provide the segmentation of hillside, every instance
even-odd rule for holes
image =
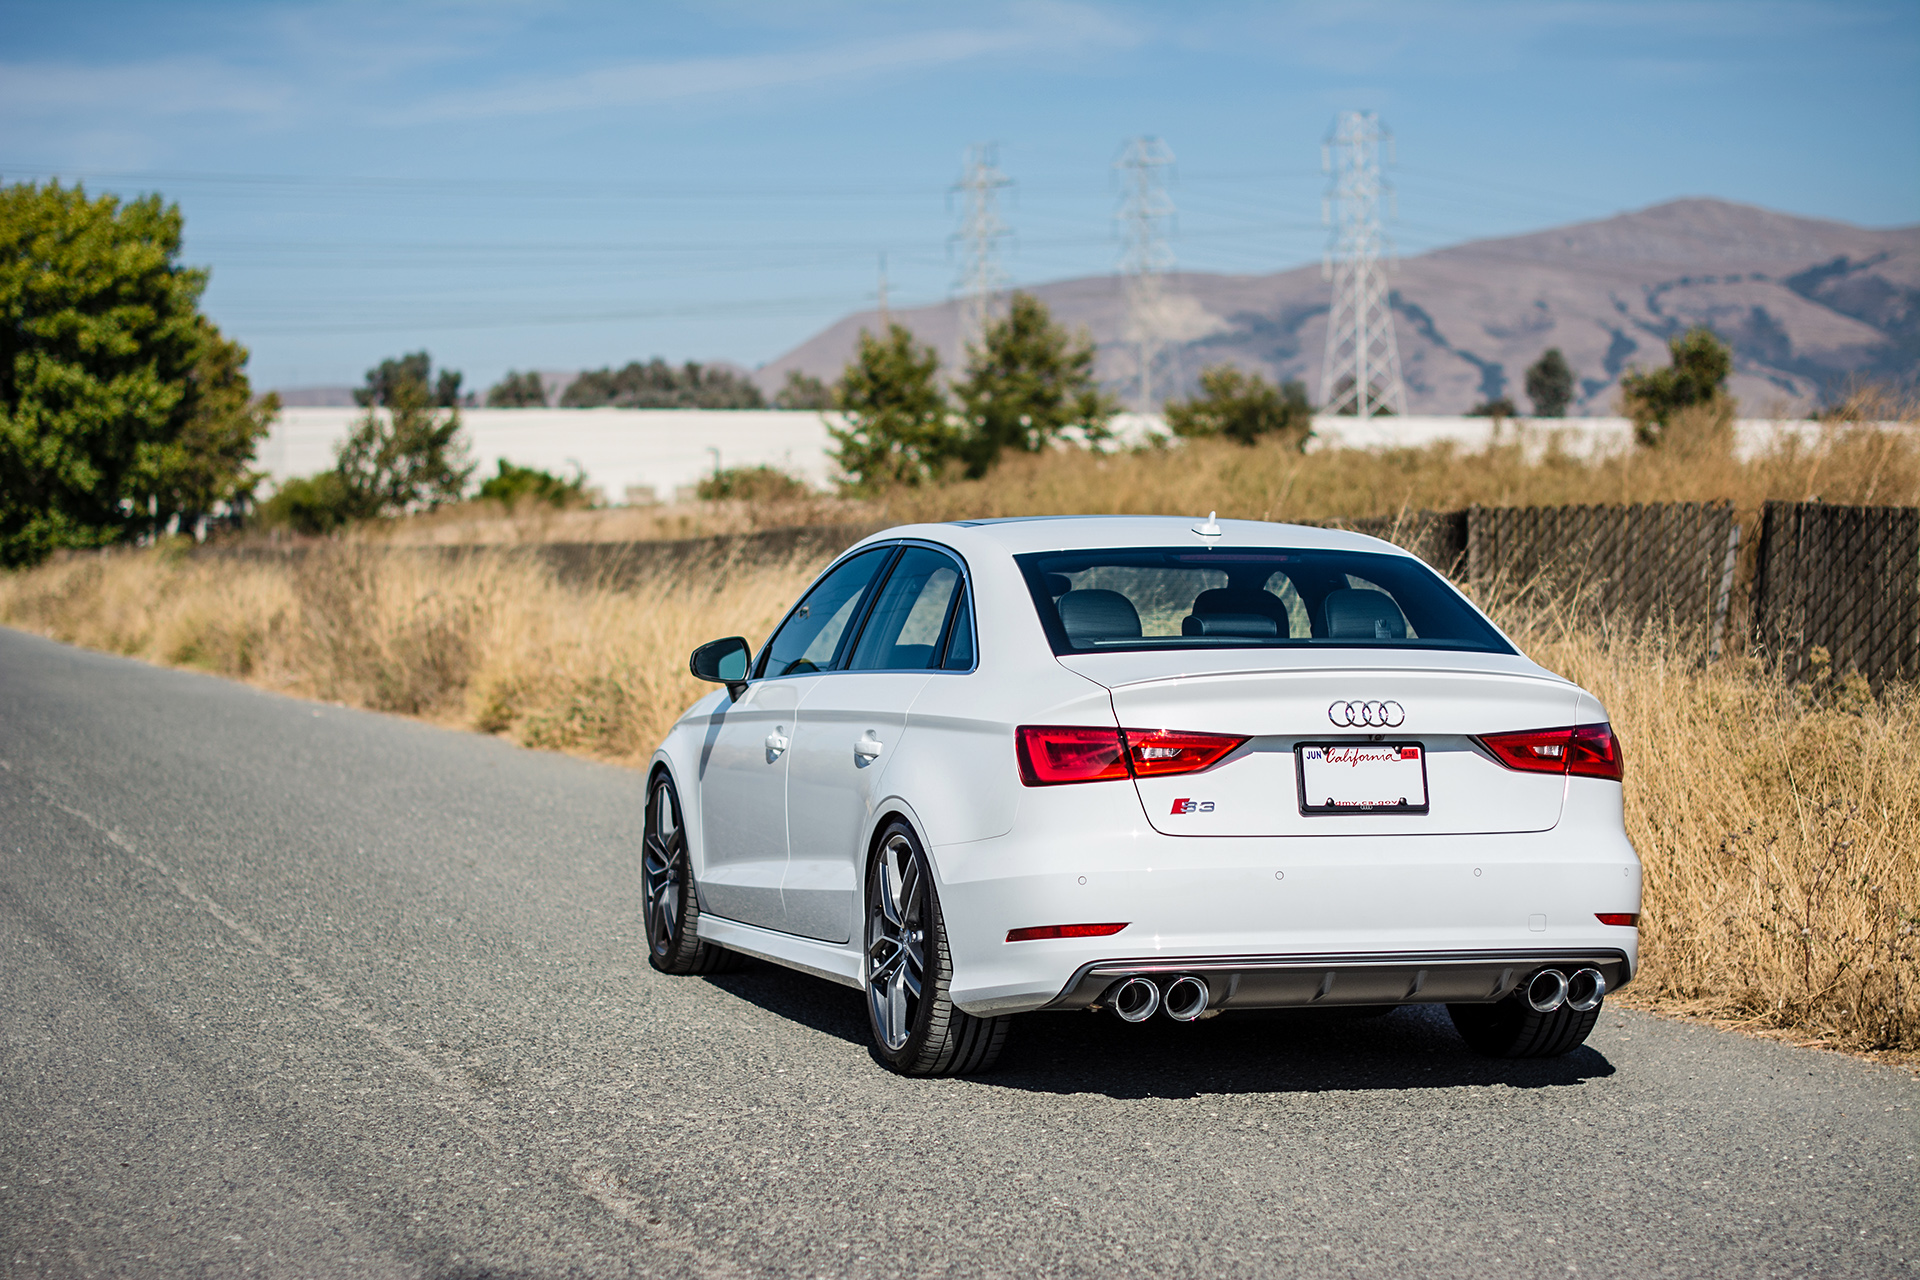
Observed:
[[[1411,414],[1460,413],[1484,398],[1511,394],[1524,410],[1523,372],[1549,345],[1561,347],[1581,382],[1573,413],[1607,413],[1622,371],[1666,363],[1665,337],[1697,323],[1711,324],[1736,350],[1734,389],[1748,415],[1804,410],[1858,377],[1920,387],[1920,226],[1878,231],[1716,200],[1688,198],[1594,222],[1445,248],[1403,260],[1390,277]],[[1263,276],[1178,273],[1168,279],[1170,348],[1159,385],[1186,389],[1205,365],[1228,360],[1279,378],[1303,378],[1316,399],[1330,287],[1315,265]],[[1114,383],[1132,379],[1133,354],[1119,345],[1125,310],[1116,277],[1089,277],[1033,287],[1064,322],[1089,329],[1101,347],[1101,375]],[[791,368],[829,379],[840,373],[861,328],[877,325],[875,312],[846,317],[758,371],[763,388],[776,390]],[[958,308],[950,302],[893,313],[956,364]]]

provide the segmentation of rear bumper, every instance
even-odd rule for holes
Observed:
[[[1090,1006],[1119,977],[1134,973],[1219,975],[1224,1008],[1494,1000],[1535,970],[1580,961],[1601,969],[1611,990],[1627,984],[1637,968],[1637,929],[1600,924],[1596,914],[1640,911],[1641,866],[1621,823],[1619,784],[1574,779],[1560,825],[1545,832],[1375,836],[1179,837],[1155,832],[1136,804],[1118,805],[1105,783],[1027,791],[1013,829],[1004,837],[931,848],[953,963],[952,993],[959,1008],[978,1015]],[[1124,922],[1114,936],[1007,942],[1008,930],[1035,926]]]
[[[1506,998],[1544,967],[1567,972],[1593,966],[1605,976],[1607,991],[1616,990],[1630,979],[1630,963],[1625,951],[1588,949],[1463,953],[1459,952],[1292,956],[1222,956],[1138,958],[1091,962],[1080,967],[1046,1009],[1096,1009],[1115,984],[1134,975],[1162,981],[1185,975],[1199,976],[1208,985],[1210,1011],[1419,1003],[1487,1003]]]

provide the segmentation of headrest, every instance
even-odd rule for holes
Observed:
[[[1186,636],[1231,636],[1261,638],[1276,638],[1279,634],[1277,621],[1272,617],[1262,614],[1226,613],[1193,614],[1183,619],[1182,634]]]
[[[1385,592],[1369,589],[1343,589],[1329,592],[1324,601],[1328,637],[1334,639],[1405,639],[1407,634],[1406,620],[1398,606]]]
[[[1136,609],[1126,596],[1112,590],[1088,589],[1069,591],[1059,597],[1057,604],[1060,618],[1069,640],[1077,645],[1097,640],[1139,638],[1143,632]]]
[[[1049,573],[1044,576],[1049,595],[1058,598],[1071,590],[1071,581],[1065,574]]]

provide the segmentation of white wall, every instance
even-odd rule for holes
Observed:
[[[461,413],[478,480],[495,473],[499,458],[565,475],[577,464],[609,503],[621,503],[630,487],[650,487],[661,501],[713,472],[715,448],[723,467],[769,465],[788,471],[821,488],[830,487],[833,471],[826,419],[838,415],[778,410],[466,409]],[[1494,439],[1494,420],[1458,417],[1351,418],[1316,416],[1314,448],[1416,446],[1451,440],[1466,451],[1478,450]],[[336,447],[363,411],[343,408],[286,408],[259,452],[259,465],[277,482],[331,468]],[[1509,421],[1499,426],[1504,439],[1521,438],[1538,450],[1555,434],[1569,452],[1586,455],[1628,448],[1632,440],[1630,423],[1620,418]],[[1761,450],[1781,431],[1815,442],[1822,429],[1814,423],[1743,420],[1736,424],[1738,450],[1748,455]],[[1122,414],[1113,425],[1121,443],[1133,444],[1166,430],[1158,415]]]

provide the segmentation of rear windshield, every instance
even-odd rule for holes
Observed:
[[[1410,557],[1351,551],[1183,548],[1087,550],[1016,556],[1056,653],[1157,649],[1323,646],[1452,649],[1497,653],[1514,652],[1498,633],[1424,564]]]

